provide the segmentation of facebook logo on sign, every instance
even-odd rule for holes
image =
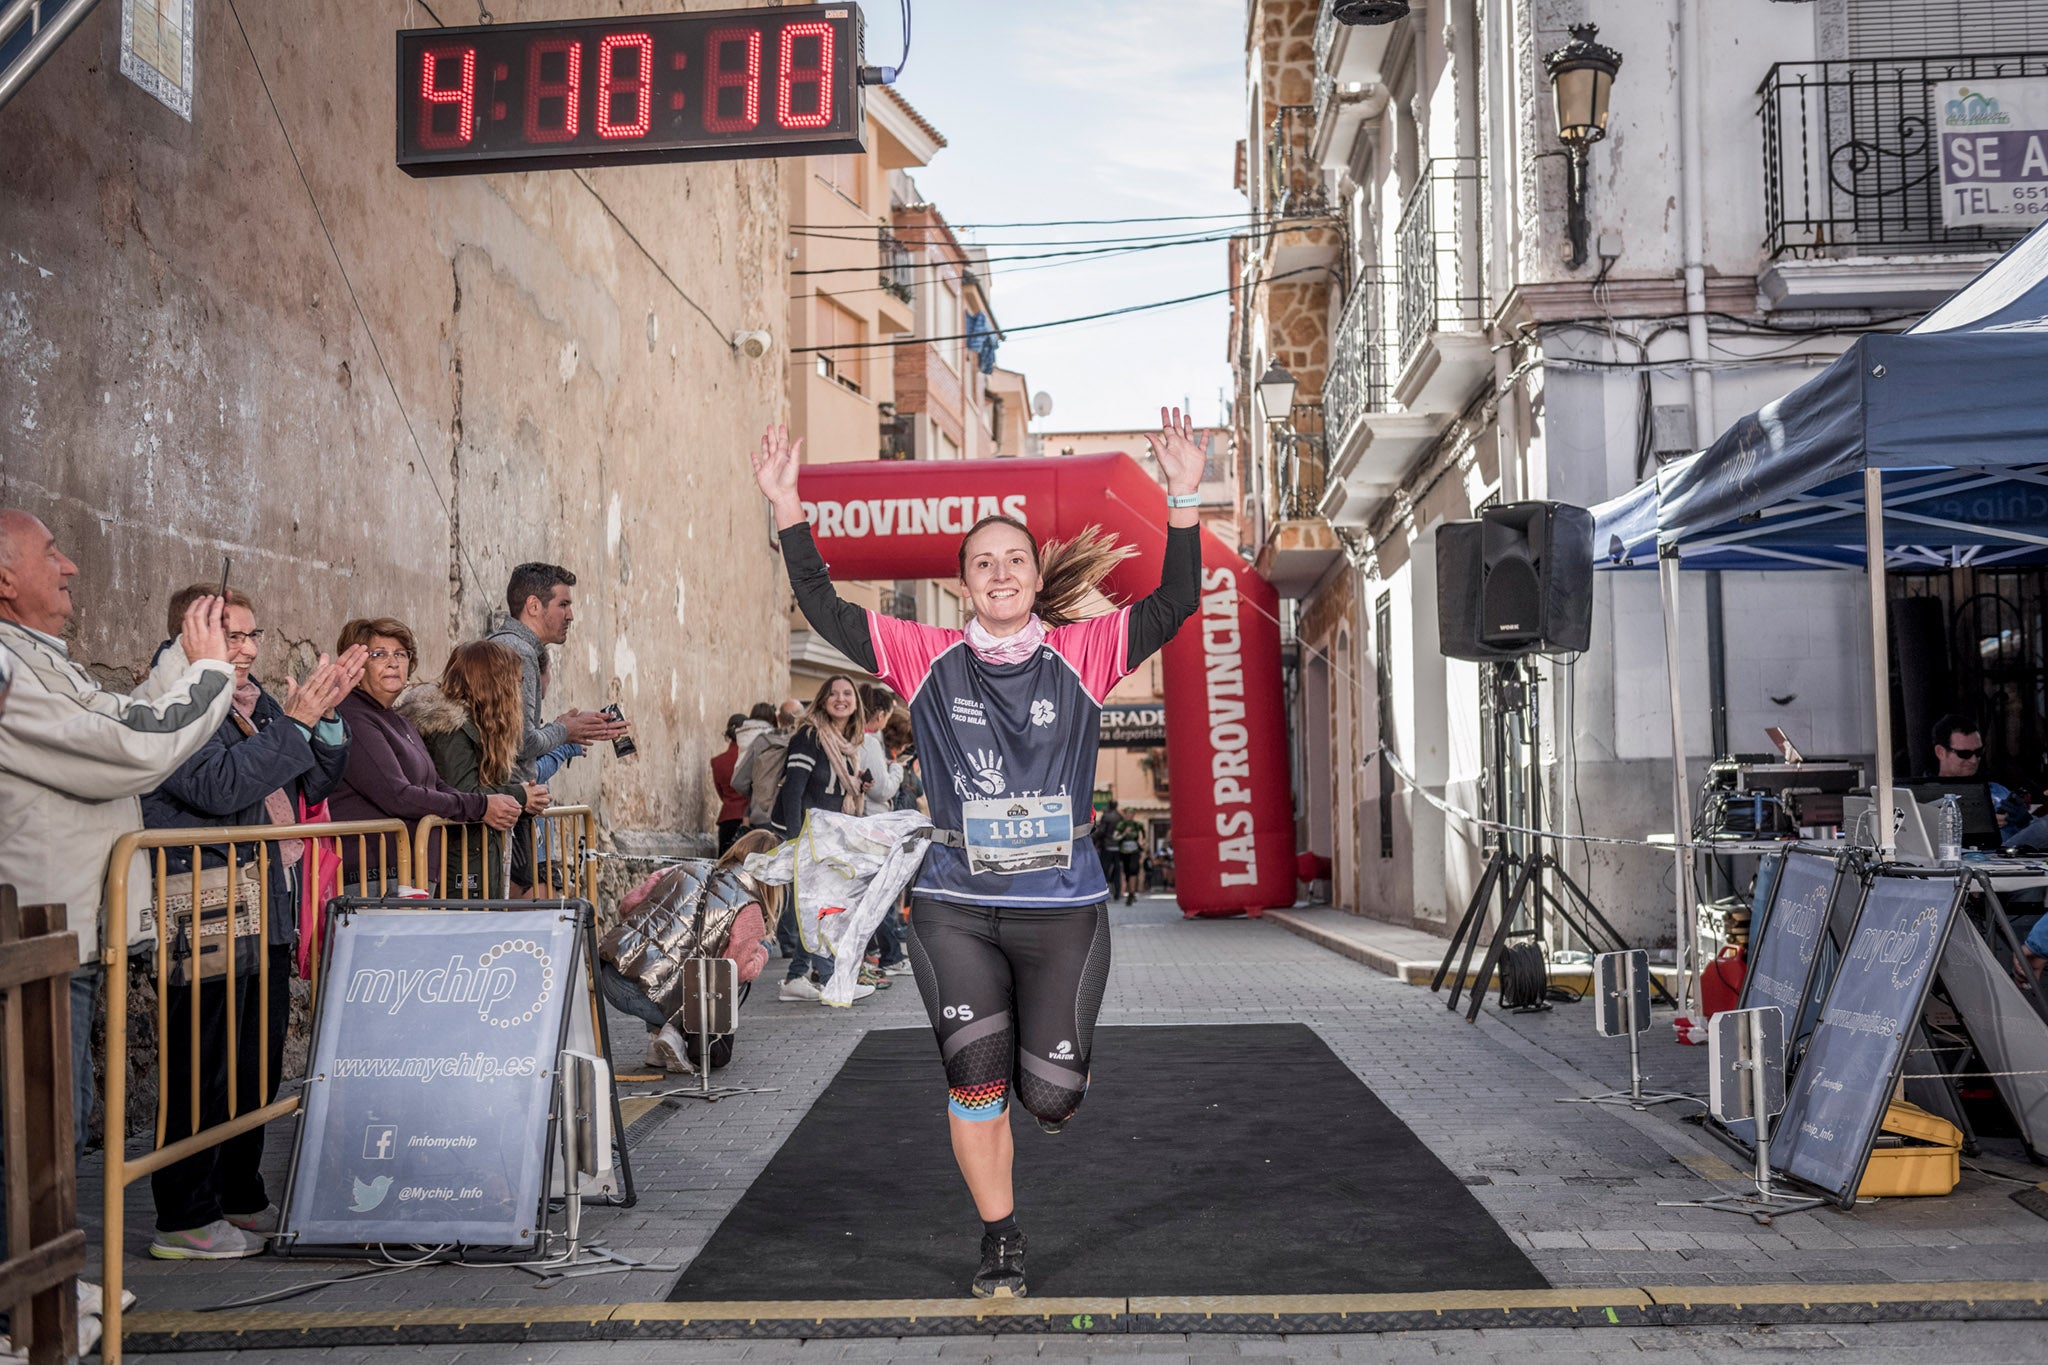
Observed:
[[[366,1129],[363,1157],[369,1160],[386,1160],[395,1158],[396,1144],[396,1128],[390,1125],[370,1125]]]

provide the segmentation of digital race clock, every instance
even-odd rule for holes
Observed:
[[[862,16],[851,3],[698,12],[613,20],[402,30],[397,35],[398,166],[416,176],[689,160],[730,159],[863,151]]]

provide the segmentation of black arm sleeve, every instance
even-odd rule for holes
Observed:
[[[1127,631],[1128,645],[1127,669],[1133,670],[1171,639],[1185,620],[1198,609],[1200,592],[1200,527],[1168,527],[1160,587],[1131,608]]]
[[[821,769],[829,769],[813,734],[807,727],[798,731],[787,749],[781,784],[775,802],[772,821],[778,833],[790,838],[802,830],[805,811],[821,803],[814,797],[814,789],[818,784]]]
[[[802,524],[778,532],[786,567],[799,608],[814,629],[862,669],[873,674],[878,666],[865,610],[837,596],[808,524]]]

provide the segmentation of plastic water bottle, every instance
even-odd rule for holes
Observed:
[[[1961,828],[1962,822],[1959,799],[1954,793],[1942,797],[1935,803],[1937,823],[1936,850],[1937,861],[1944,867],[1961,866]]]

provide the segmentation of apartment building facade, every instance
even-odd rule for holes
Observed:
[[[937,207],[922,200],[910,174],[946,147],[946,138],[891,86],[870,93],[865,153],[787,160],[783,168],[791,215],[789,244],[789,378],[791,431],[805,440],[805,462],[987,458],[1029,451],[1029,400],[1024,376],[993,364],[1002,337],[990,298],[990,266],[986,251],[962,243]],[[939,582],[904,580],[839,584],[842,595],[876,611],[944,625],[962,623],[958,595]],[[793,607],[789,614],[791,695],[806,697],[831,673],[865,674],[812,631]]]
[[[1942,225],[1925,111],[1932,81],[2048,73],[2048,14],[2038,6],[1868,0],[1418,0],[1393,24],[1344,26],[1329,0],[1251,0],[1246,23],[1248,129],[1237,164],[1254,216],[1234,255],[1233,350],[1247,517],[1258,564],[1296,602],[1299,657],[1291,693],[1301,847],[1334,859],[1333,898],[1352,911],[1428,929],[1456,920],[1482,868],[1479,834],[1411,789],[1389,753],[1428,795],[1464,811],[1493,814],[1487,674],[1439,649],[1434,529],[1499,500],[1603,501],[1802,382],[1865,329],[1901,326],[1979,272],[2015,234]],[[1683,749],[1694,776],[1711,754],[1761,750],[1765,725],[1783,726],[1807,753],[1868,755],[1873,745],[1864,576],[1838,572],[1687,575],[1685,618],[1708,626],[1681,642],[1690,704]],[[1579,659],[1536,661],[1544,736],[1541,781],[1550,828],[1640,838],[1669,832],[1672,747],[1655,579],[1618,571],[1597,576],[1593,644]],[[1565,864],[1635,942],[1669,944],[1672,859],[1650,848],[1562,846]],[[1604,132],[1577,163],[1560,135],[1547,56],[1592,43],[1619,55]],[[1940,569],[1902,588],[1958,599],[1981,589],[1965,572]],[[1298,384],[1289,412],[1263,411],[1256,390],[1277,362]],[[2038,617],[2037,583],[2014,588]]]

